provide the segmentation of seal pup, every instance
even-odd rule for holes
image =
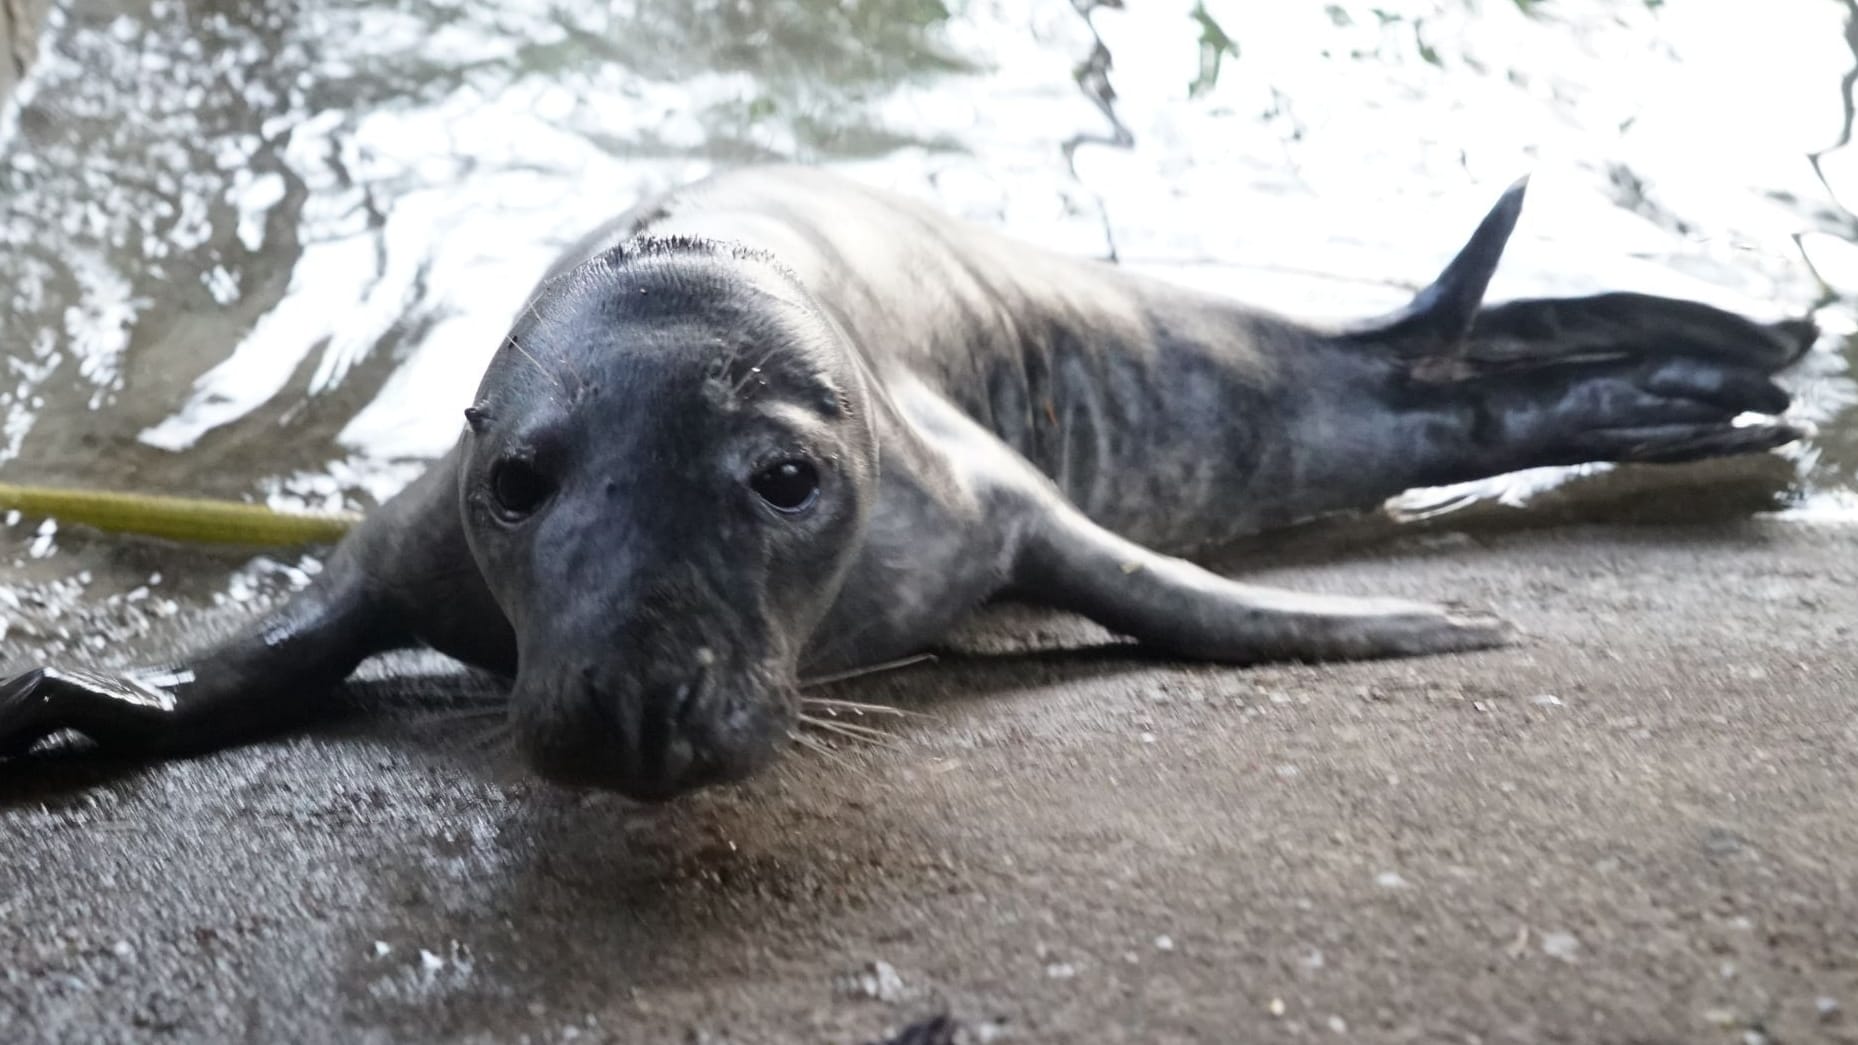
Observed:
[[[1444,653],[1501,644],[1500,623],[1414,602],[1304,595],[1227,580],[1177,557],[1275,525],[1375,505],[1401,491],[1554,464],[1681,461],[1766,450],[1798,438],[1772,374],[1805,353],[1815,334],[1808,322],[1765,324],[1694,302],[1629,293],[1483,304],[1484,292],[1524,202],[1521,183],[1506,192],[1437,280],[1397,314],[1343,329],[1321,329],[1103,264],[1046,252],[817,170],[781,166],[724,173],[643,204],[578,243],[543,280],[493,356],[454,450],[342,540],[313,584],[230,640],[158,670],[103,673],[47,666],[0,684],[0,750],[20,754],[51,733],[72,729],[110,750],[164,755],[203,750],[315,718],[361,659],[417,642],[511,678],[508,712],[519,749],[541,774],[655,799],[748,774],[774,755],[796,719],[796,678],[885,661],[929,645],[977,603],[1007,595],[1084,615],[1162,655],[1239,664]]]

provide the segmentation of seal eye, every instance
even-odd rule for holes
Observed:
[[[818,474],[813,465],[803,460],[785,460],[770,466],[755,474],[750,481],[750,485],[760,497],[776,510],[786,513],[797,513],[809,507],[817,500],[819,487]]]
[[[515,459],[503,459],[494,465],[489,478],[490,490],[498,508],[508,518],[521,518],[533,513],[548,497],[552,491],[552,483],[529,463]]]

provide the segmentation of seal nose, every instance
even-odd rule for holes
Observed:
[[[640,792],[654,792],[648,797],[668,797],[689,786],[681,783],[690,776],[697,760],[695,746],[689,732],[689,716],[700,682],[702,677],[672,686],[668,695],[649,695],[641,702],[630,733],[636,741],[628,746],[625,755],[630,768],[627,773]],[[623,724],[617,728],[623,738],[628,732]]]
[[[658,801],[740,773],[732,767],[752,760],[753,730],[742,731],[742,715],[713,715],[712,658],[702,658],[686,673],[635,677],[610,675],[601,665],[582,665],[567,676],[568,685],[517,703],[542,710],[517,718],[527,760],[538,773],[563,782],[609,788],[643,800]]]

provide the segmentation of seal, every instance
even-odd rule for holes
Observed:
[[[796,719],[796,678],[885,661],[929,645],[977,603],[1008,596],[1084,615],[1162,655],[1236,664],[1447,653],[1503,643],[1501,622],[1419,603],[1296,594],[1225,579],[1181,557],[1292,520],[1376,506],[1404,489],[1579,462],[1673,462],[1767,450],[1798,438],[1773,375],[1808,350],[1815,330],[1803,320],[1766,324],[1698,303],[1629,293],[1483,304],[1484,292],[1524,202],[1521,182],[1505,193],[1439,278],[1394,316],[1326,330],[1091,261],[1052,254],[814,169],[779,167],[727,172],[645,203],[577,244],[534,291],[488,368],[454,450],[342,540],[314,584],[234,638],[162,669],[106,673],[43,667],[0,686],[0,748],[19,755],[53,732],[75,730],[107,749],[158,755],[200,751],[315,719],[356,664],[375,652],[421,643],[512,679],[507,711],[521,751],[541,774],[656,799],[747,774],[773,757]]]

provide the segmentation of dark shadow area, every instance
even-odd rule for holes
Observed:
[[[24,757],[0,759],[0,811],[39,805],[53,810],[82,808],[84,793],[103,788],[133,790],[137,781],[148,773],[161,771],[162,762],[105,755],[79,740],[47,746]]]

